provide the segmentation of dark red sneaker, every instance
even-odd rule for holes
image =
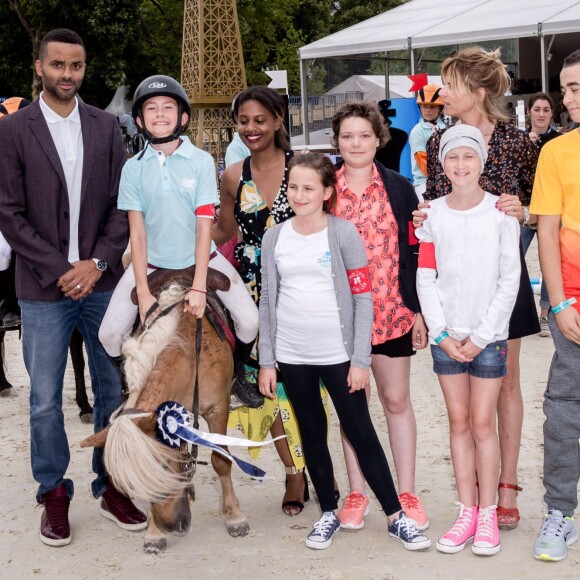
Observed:
[[[107,489],[102,496],[100,510],[101,515],[115,522],[120,527],[125,530],[136,531],[141,530],[147,527],[147,516],[137,508],[129,497],[119,492],[109,480]]]
[[[70,501],[63,483],[60,486],[42,496],[40,503],[45,507],[41,517],[40,538],[43,543],[52,546],[62,546],[70,544],[72,538],[70,528],[70,524],[68,518],[68,513]]]

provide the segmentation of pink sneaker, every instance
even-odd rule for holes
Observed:
[[[403,511],[405,512],[406,516],[415,521],[419,530],[422,531],[429,527],[429,522],[428,517],[418,496],[409,492],[405,492],[398,495],[398,497]]]
[[[356,530],[364,528],[364,518],[369,512],[369,500],[367,495],[364,495],[357,491],[352,491],[347,496],[344,501],[342,509],[338,512],[338,517],[342,528]]]
[[[474,539],[478,517],[478,506],[468,507],[459,502],[455,502],[459,507],[459,514],[455,522],[448,532],[437,541],[436,548],[437,550],[444,553],[456,553],[463,550],[467,543]]]
[[[494,555],[500,551],[500,539],[497,514],[496,509],[497,505],[492,505],[485,508],[480,507],[478,515],[477,524],[474,541],[472,548],[473,553],[480,555]]]

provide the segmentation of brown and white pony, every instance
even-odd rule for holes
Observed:
[[[189,531],[191,522],[190,502],[194,499],[191,480],[187,473],[184,453],[157,442],[155,434],[156,408],[165,401],[176,401],[191,412],[193,403],[196,369],[196,318],[183,312],[181,304],[166,315],[157,319],[148,330],[124,343],[125,372],[129,389],[129,397],[124,407],[118,411],[106,429],[84,440],[80,446],[104,446],[105,465],[115,486],[130,496],[151,502],[144,541],[145,552],[157,553],[167,547],[166,534],[183,535]],[[211,433],[226,434],[233,363],[231,349],[227,342],[221,340],[205,316],[202,320],[202,339],[198,373],[199,389],[199,413],[206,420]],[[231,462],[218,454],[212,452],[211,461],[222,487],[222,504],[228,533],[234,537],[247,535],[249,527],[246,517],[240,509],[231,481]],[[162,310],[183,299],[186,291],[180,286],[173,285],[161,293],[158,301]]]

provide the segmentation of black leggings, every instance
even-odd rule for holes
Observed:
[[[361,470],[370,487],[375,494],[386,515],[391,515],[401,509],[387,460],[371,420],[364,388],[351,394],[346,382],[351,362],[330,365],[301,365],[278,363],[287,395],[294,409],[302,440],[306,465],[319,500],[322,511],[330,511],[337,508],[334,490],[333,467],[327,441],[327,419],[320,395],[319,382],[321,378],[331,397],[343,430],[356,453]]]

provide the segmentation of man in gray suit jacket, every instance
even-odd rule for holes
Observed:
[[[69,340],[74,327],[79,328],[85,340],[94,395],[94,427],[96,432],[105,427],[113,410],[120,404],[121,384],[119,376],[98,340],[98,330],[113,290],[122,273],[121,256],[128,243],[128,226],[125,212],[117,210],[118,185],[125,155],[120,131],[115,117],[83,103],[76,97],[85,73],[85,48],[79,36],[66,28],[48,32],[41,42],[39,58],[34,65],[44,88],[38,101],[3,120],[0,129],[0,140],[3,150],[0,160],[0,221],[3,233],[17,255],[16,290],[21,307],[24,359],[30,378],[31,463],[34,477],[39,484],[36,500],[44,506],[39,537],[47,545],[62,546],[72,541],[67,511],[73,495],[73,482],[65,477],[70,458],[62,408],[62,392]],[[94,450],[93,469],[97,476],[92,485],[93,496],[101,498],[100,513],[125,529],[137,530],[146,527],[146,516],[112,485],[104,468],[102,450]]]

